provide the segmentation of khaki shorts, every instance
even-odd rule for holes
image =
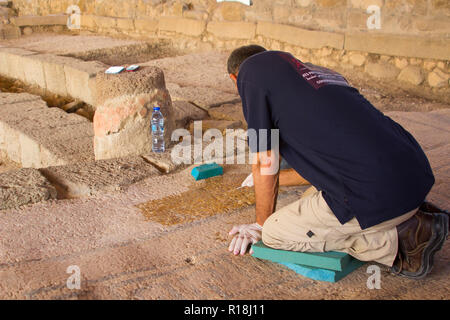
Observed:
[[[397,255],[398,241],[396,226],[412,217],[418,211],[416,209],[401,216],[364,230],[363,231],[355,217],[343,226],[335,216],[322,196],[322,192],[311,186],[302,196],[301,199],[285,207],[271,215],[264,224],[262,234],[262,240],[265,245],[277,249],[306,252],[315,252],[336,251],[345,252],[362,261],[373,261],[387,265],[392,266]]]

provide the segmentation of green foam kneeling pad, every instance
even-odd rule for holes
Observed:
[[[301,275],[314,280],[330,282],[336,282],[340,280],[352,272],[360,267],[366,263],[353,258],[352,258],[343,271],[339,271],[323,269],[314,268],[291,263],[280,263],[283,265],[297,273]]]
[[[191,175],[193,176],[196,181],[213,177],[221,175],[223,175],[223,168],[217,164],[215,163],[210,163],[212,164],[207,164],[196,167],[191,171]]]
[[[279,263],[289,263],[303,266],[336,271],[344,271],[346,267],[354,258],[345,253],[339,252],[319,252],[315,253],[288,251],[269,248],[260,241],[251,247],[254,250],[253,257],[268,260]]]

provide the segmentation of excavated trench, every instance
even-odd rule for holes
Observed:
[[[78,101],[71,97],[65,97],[55,94],[36,86],[29,85],[19,80],[8,78],[0,75],[0,92],[7,93],[27,93],[39,96],[45,101],[50,108],[59,108],[69,113],[75,113],[86,118],[92,122],[95,111],[93,107],[85,103]]]
[[[173,57],[182,55],[183,52],[174,48],[170,41],[161,39],[156,42],[126,45],[110,48],[103,48],[74,53],[66,54],[63,56],[74,58],[85,61],[99,61],[109,66],[120,66],[144,63],[156,59]]]
[[[74,58],[83,61],[99,61],[109,66],[116,65],[127,65],[144,63],[155,59],[172,57],[184,54],[178,50],[174,49],[170,41],[166,40],[159,40],[155,42],[146,42],[127,44],[104,48],[96,48],[89,45],[87,50],[68,53],[58,52],[56,55]],[[36,85],[32,85],[20,80],[0,75],[0,92],[5,93],[27,93],[41,97],[47,104],[49,108],[58,108],[68,113],[74,113],[83,117],[92,122],[95,112],[95,107],[83,101],[70,96],[62,96],[49,91]],[[17,170],[21,168],[21,164],[10,160],[5,152],[0,152],[0,173]],[[25,44],[33,47],[27,48],[39,53],[46,53],[49,49],[47,43],[49,41],[45,41],[39,45]],[[58,49],[64,51],[64,44]]]

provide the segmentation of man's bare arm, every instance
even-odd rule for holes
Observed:
[[[286,170],[281,170],[279,178],[279,185],[282,186],[291,186],[306,185],[310,185],[310,182],[309,182],[300,175],[293,169],[284,169]]]
[[[265,174],[261,174],[261,169],[268,165],[265,162],[265,158],[260,152],[256,156],[256,163],[252,165],[252,171],[254,179],[254,183],[256,199],[256,221],[261,227],[269,216],[275,211],[278,193],[279,183],[279,169],[277,173],[271,175]],[[270,151],[266,154],[270,156]]]

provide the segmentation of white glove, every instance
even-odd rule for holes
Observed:
[[[249,224],[237,226],[234,226],[228,235],[235,235],[231,242],[229,247],[229,251],[234,253],[235,256],[239,254],[244,255],[247,251],[249,244],[254,244],[261,240],[262,236],[262,227],[257,223]],[[253,250],[251,249],[249,254],[253,254]]]
[[[253,174],[250,174],[244,181],[241,186],[241,188],[246,187],[253,187],[254,185],[254,183]]]

